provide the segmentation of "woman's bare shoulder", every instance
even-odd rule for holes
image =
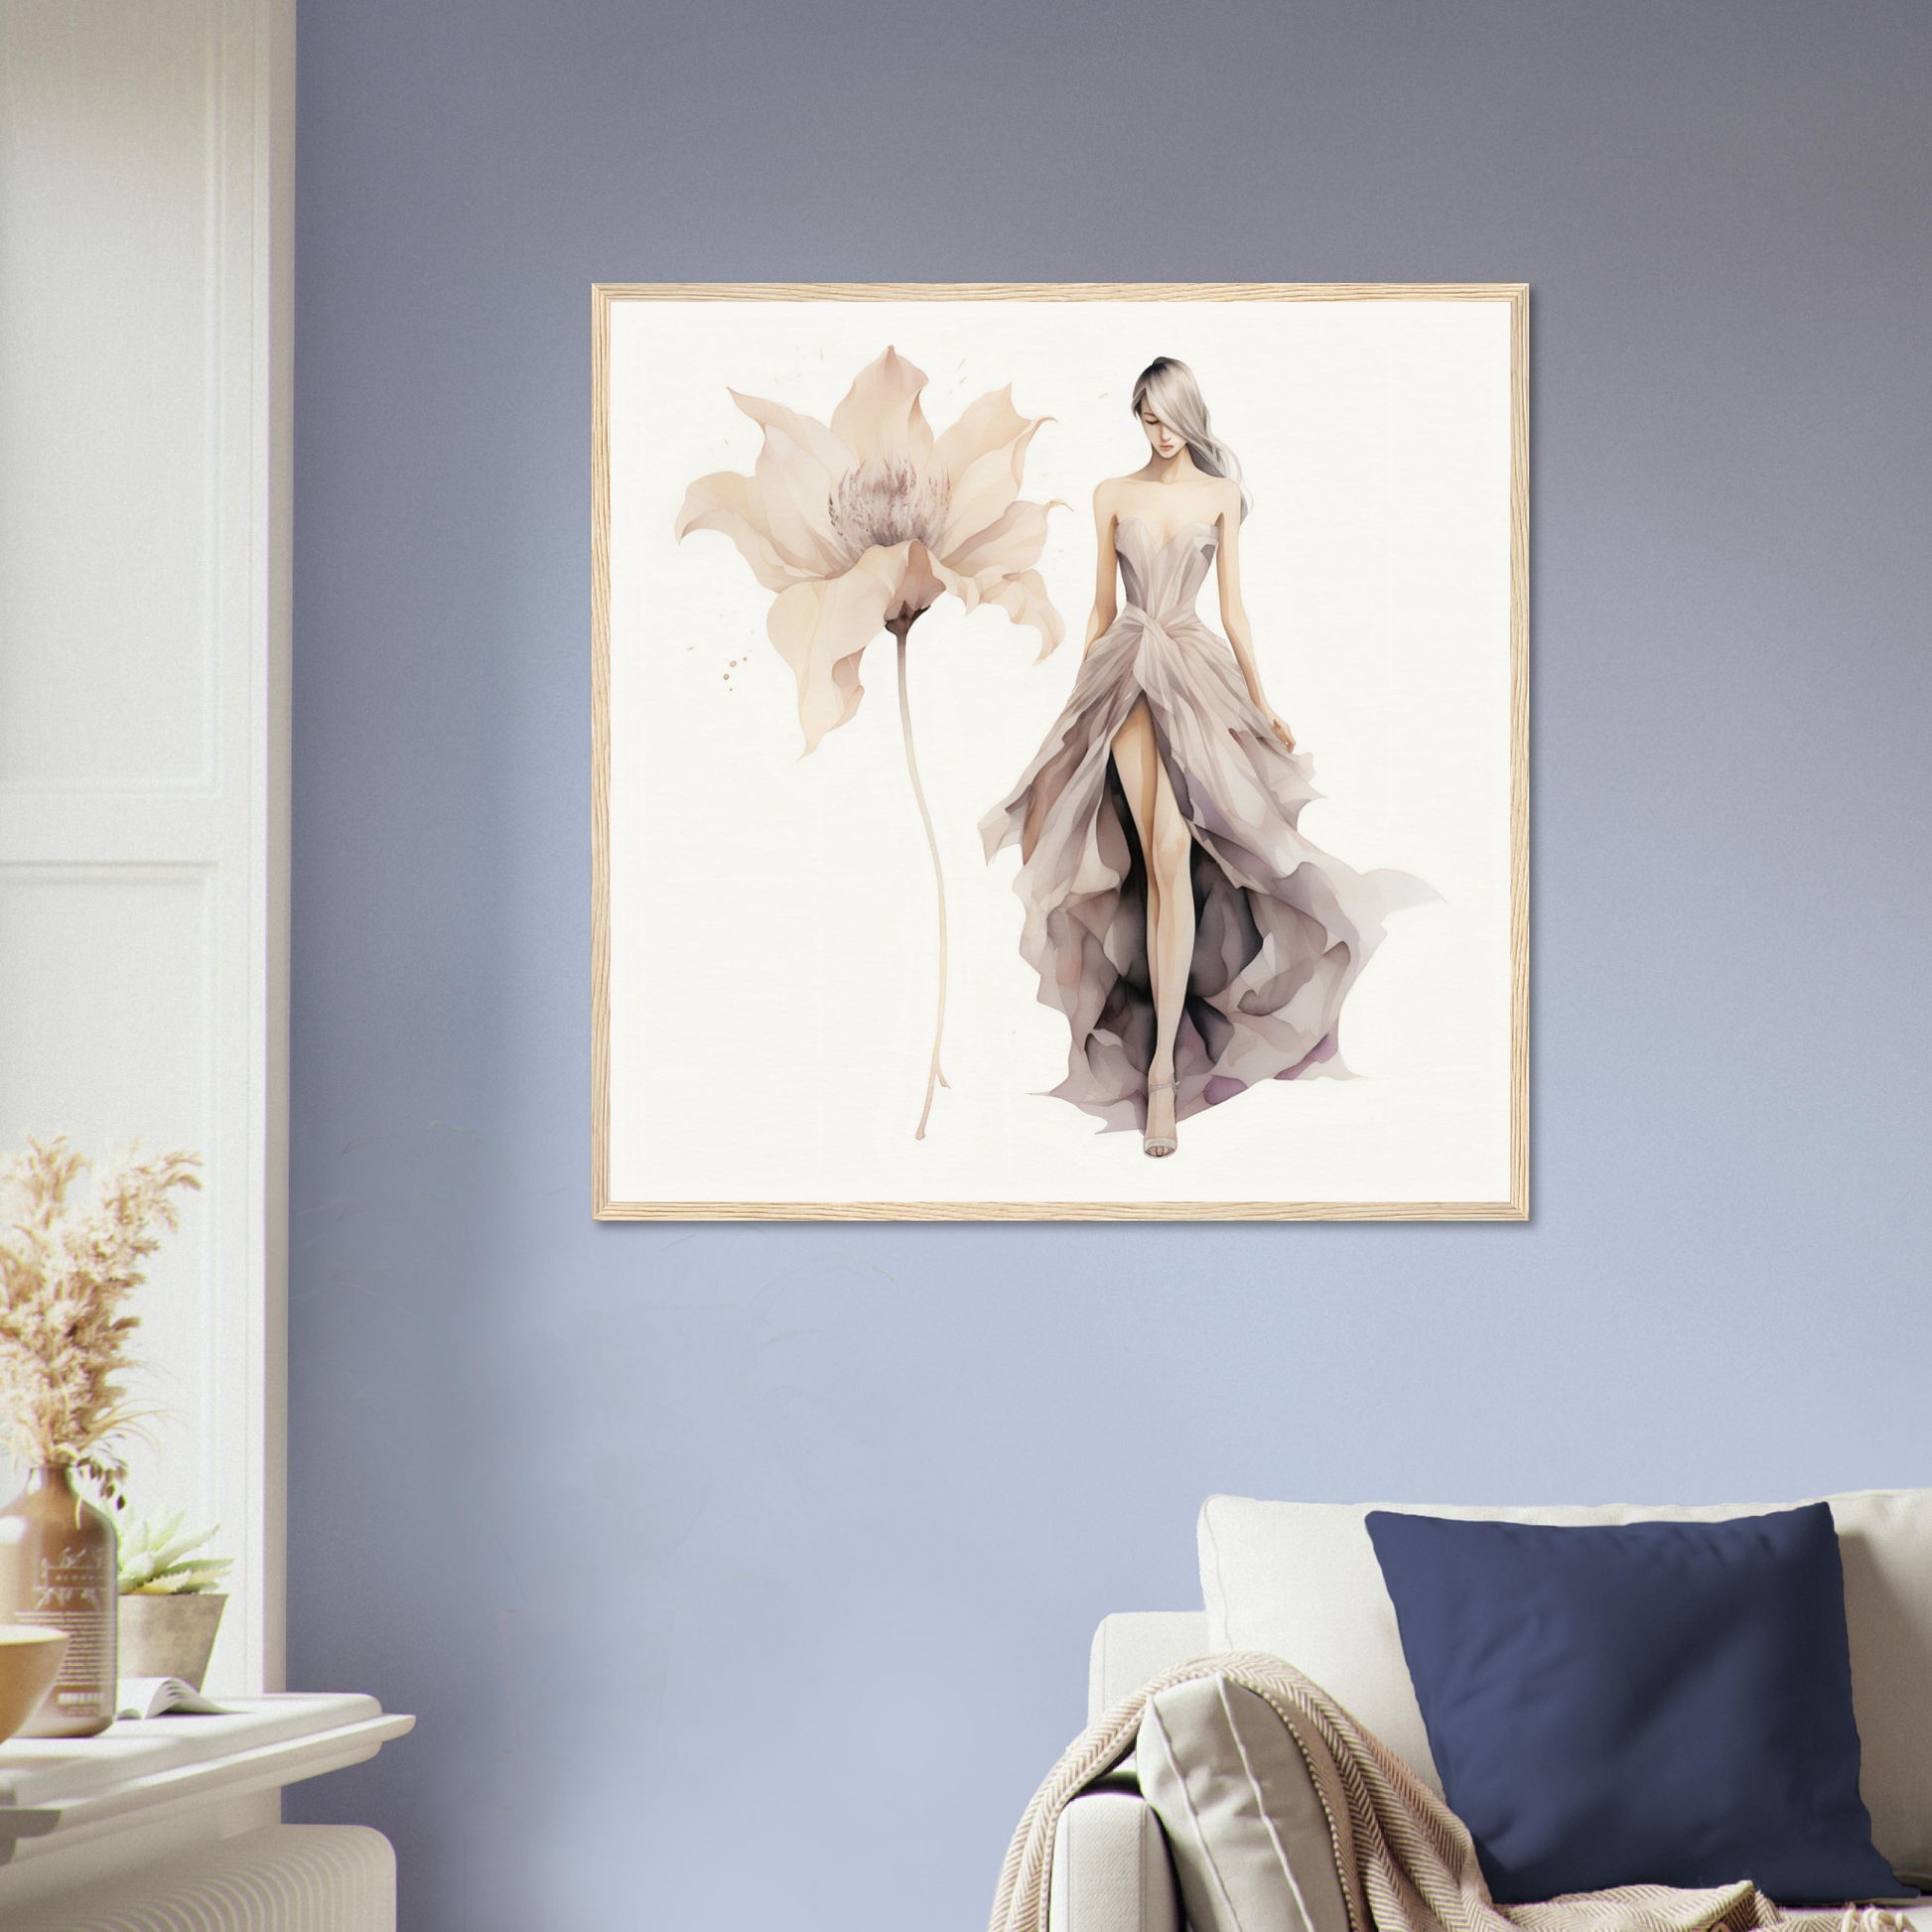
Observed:
[[[1110,526],[1115,519],[1126,512],[1128,504],[1132,501],[1131,490],[1140,480],[1130,476],[1104,479],[1095,487],[1093,494],[1093,507],[1097,524],[1104,529]]]

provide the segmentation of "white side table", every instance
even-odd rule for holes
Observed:
[[[279,1824],[281,1787],[366,1758],[414,1726],[414,1717],[385,1714],[369,1696],[284,1696],[221,1700],[234,1714],[119,1722],[96,1738],[19,1739],[0,1742],[0,1928],[42,1921],[45,1902],[120,1883],[136,1899],[144,1869],[192,1874],[200,1847],[213,1865],[235,1861],[223,1843]]]

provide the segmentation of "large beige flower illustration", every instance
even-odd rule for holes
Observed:
[[[983,395],[936,439],[919,406],[926,376],[890,346],[857,377],[827,426],[774,402],[731,392],[734,402],[764,431],[754,475],[718,472],[690,484],[674,535],[710,528],[730,537],[774,600],[766,621],[769,637],[796,677],[806,753],[855,714],[863,695],[858,666],[866,646],[884,630],[897,638],[900,714],[912,790],[926,830],[937,882],[940,952],[938,1023],[917,1139],[923,1138],[935,1084],[946,1084],[938,1062],[945,1008],[946,935],[944,886],[936,840],[914,759],[906,677],[906,634],[917,618],[948,592],[970,611],[991,604],[1040,633],[1042,657],[1060,642],[1065,630],[1035,566],[1045,543],[1047,504],[1019,499],[1027,448],[1042,421],[1018,415],[1008,388]]]

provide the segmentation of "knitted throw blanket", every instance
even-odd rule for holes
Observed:
[[[1879,1906],[1788,1912],[1744,1882],[1709,1890],[1636,1885],[1502,1908],[1490,1900],[1467,1829],[1399,1758],[1295,1667],[1267,1653],[1238,1652],[1192,1661],[1158,1678],[1104,1715],[1072,1743],[1035,1795],[1013,1839],[1000,1880],[989,1932],[1046,1932],[1048,1880],[1055,1828],[1060,1812],[1087,1782],[1119,1760],[1134,1742],[1147,1699],[1170,1685],[1217,1675],[1260,1696],[1276,1711],[1299,1746],[1326,1813],[1335,1866],[1353,1932],[1743,1932],[1775,1925],[1815,1932],[1905,1932],[1906,1920]]]

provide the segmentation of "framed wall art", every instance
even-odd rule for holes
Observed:
[[[1527,1216],[1527,289],[1517,285],[600,285],[594,292],[594,1212],[601,1218],[1523,1218]]]

